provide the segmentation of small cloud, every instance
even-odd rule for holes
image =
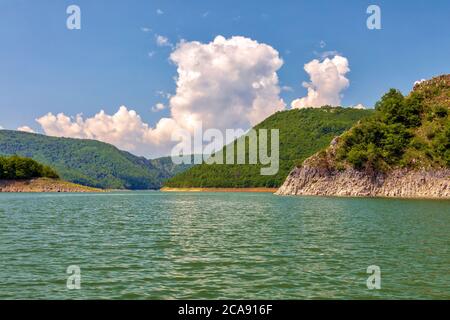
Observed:
[[[427,80],[425,79],[420,79],[422,80],[418,80],[414,82],[414,86],[415,86],[422,83],[423,82]]]
[[[165,105],[162,103],[157,103],[153,108],[152,106],[152,111],[154,112],[158,112],[165,109]]]
[[[356,109],[362,109],[360,110],[364,109],[368,109],[362,104],[358,104],[353,106],[349,107],[351,108]]]
[[[149,52],[148,53],[148,57],[151,58],[157,53],[155,51],[151,51]]]
[[[160,9],[157,9],[156,12],[158,15],[163,15],[164,13],[165,12]]]
[[[34,130],[27,126],[20,126],[22,127],[18,127],[17,130],[23,132],[27,132],[32,133],[36,132]]]
[[[202,15],[203,18],[206,18],[209,14],[210,13],[208,10],[206,13],[205,11]]]
[[[293,91],[293,88],[289,86],[282,86],[281,89],[282,91],[286,91],[291,92]]]
[[[141,31],[147,33],[152,31],[152,29],[147,27],[141,27]]]
[[[0,130],[4,130],[4,126],[3,128],[0,124]]]
[[[167,93],[163,91],[158,91],[157,90],[156,95],[161,97],[163,98],[170,99],[172,95],[169,93]]]
[[[156,43],[158,46],[163,47],[167,46],[168,47],[173,47],[172,43],[171,43],[167,37],[160,35],[155,35]]]
[[[326,43],[324,40],[321,40],[319,44],[320,48],[323,48],[321,49],[325,48],[327,44]]]

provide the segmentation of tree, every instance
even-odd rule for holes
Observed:
[[[15,155],[10,157],[0,157],[0,179],[27,179],[41,177],[45,177],[57,179],[59,176],[52,168],[43,165],[29,158],[25,158],[21,157]]]

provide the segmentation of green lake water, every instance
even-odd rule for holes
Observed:
[[[450,299],[450,201],[298,197],[283,197],[260,193],[190,193],[125,192],[98,194],[0,194],[0,299],[308,299]],[[67,277],[66,268],[75,264],[81,268],[81,290],[69,290],[66,286]],[[366,285],[367,269],[371,264],[381,268],[381,290],[369,290]]]

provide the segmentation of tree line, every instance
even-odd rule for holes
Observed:
[[[58,173],[50,167],[39,163],[32,159],[16,156],[12,156],[8,157],[0,156],[0,179],[28,179],[41,177],[45,177],[49,178],[58,179],[59,177]]]

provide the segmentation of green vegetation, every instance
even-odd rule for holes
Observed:
[[[356,169],[379,170],[385,171],[397,167],[417,168],[422,167],[450,167],[450,75],[445,75],[422,83],[416,86],[410,94],[405,97],[397,90],[392,89],[382,97],[376,105],[376,112],[370,117],[362,121],[342,136],[337,151],[337,158],[338,166],[349,164]]]
[[[45,177],[54,179],[58,179],[59,175],[51,168],[47,166],[41,164],[29,158],[25,158],[17,156],[5,157],[0,156],[0,179],[10,180],[17,179],[29,179],[34,178]]]
[[[302,163],[307,157],[328,146],[332,139],[347,130],[360,119],[370,115],[374,111],[343,108],[322,107],[317,109],[300,109],[278,112],[271,116],[255,127],[255,129],[280,129],[280,165],[278,174],[271,176],[264,176],[260,174],[260,168],[268,166],[245,164],[246,165],[206,164],[197,165],[167,181],[163,186],[177,188],[200,187],[221,187],[225,188],[236,187],[277,187],[281,185],[288,174],[293,167]],[[248,159],[248,142],[246,148],[246,159]],[[221,151],[226,155],[225,149]]]
[[[161,187],[163,181],[178,171],[187,168],[187,166],[178,167],[167,162],[167,158],[151,160],[135,156],[127,152],[122,151],[111,145],[97,141],[53,137],[16,131],[0,130],[0,155],[17,155],[31,158],[39,162],[54,168],[64,180],[92,187],[114,189],[156,189]]]

